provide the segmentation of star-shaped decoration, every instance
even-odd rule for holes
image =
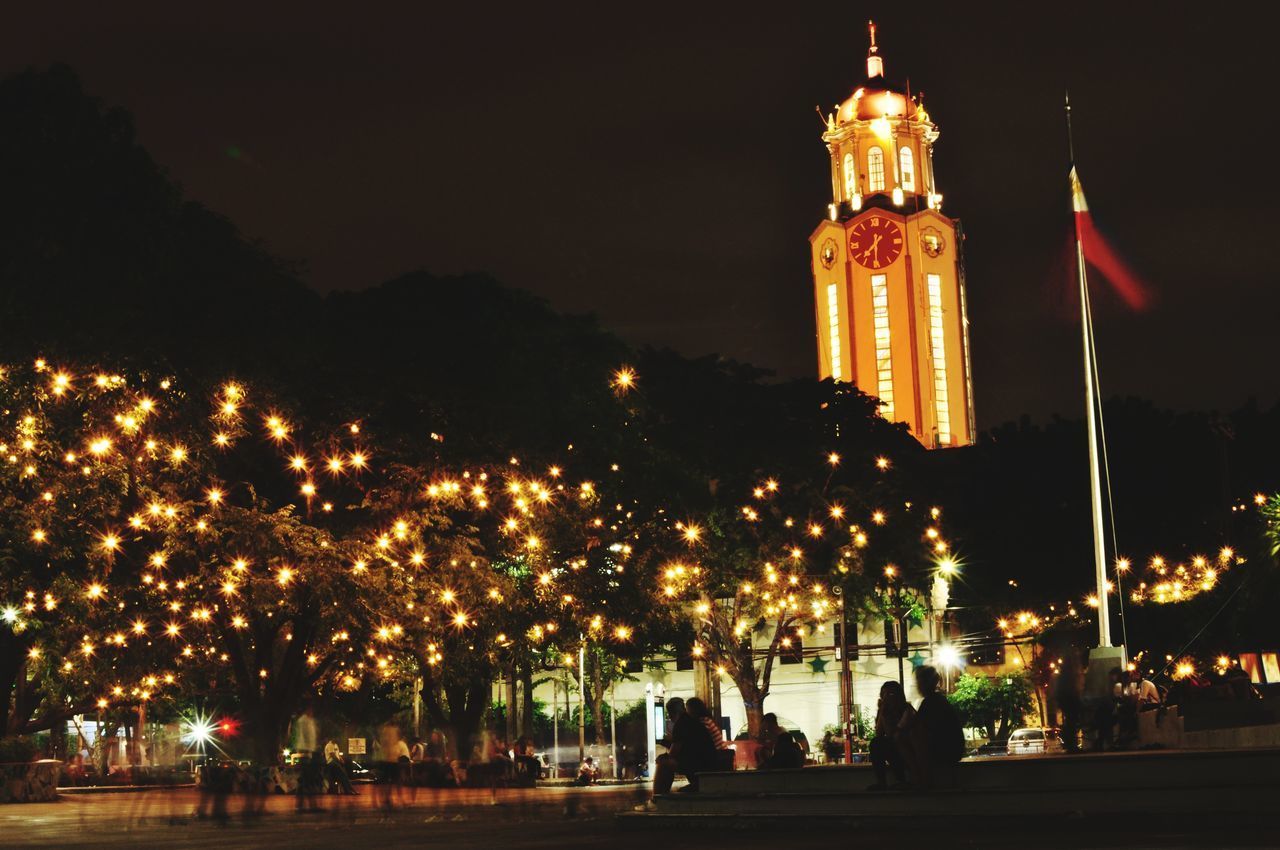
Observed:
[[[811,672],[815,674],[824,674],[826,671],[826,667],[829,661],[819,656],[815,656],[808,663],[811,668]]]

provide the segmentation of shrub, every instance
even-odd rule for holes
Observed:
[[[37,754],[37,749],[32,742],[24,738],[12,737],[0,739],[0,763],[23,763],[33,761]]]

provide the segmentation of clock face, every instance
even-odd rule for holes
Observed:
[[[894,263],[902,251],[903,241],[903,232],[895,222],[889,218],[873,215],[865,218],[856,223],[850,231],[849,245],[852,258],[866,268],[877,269],[884,268]]]

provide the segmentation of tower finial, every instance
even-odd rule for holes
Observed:
[[[870,44],[867,59],[867,78],[884,77],[883,62],[882,58],[878,54],[878,47],[876,43],[876,26],[873,21],[868,21]]]

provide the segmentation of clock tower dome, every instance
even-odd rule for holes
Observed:
[[[975,441],[972,385],[960,221],[944,216],[933,167],[933,147],[940,133],[924,107],[923,96],[888,82],[872,22],[865,80],[827,115],[822,139],[829,154],[832,198],[826,218],[810,236],[817,328],[819,377],[848,382],[880,400],[883,417],[907,424],[914,436],[928,448],[963,446]]]

